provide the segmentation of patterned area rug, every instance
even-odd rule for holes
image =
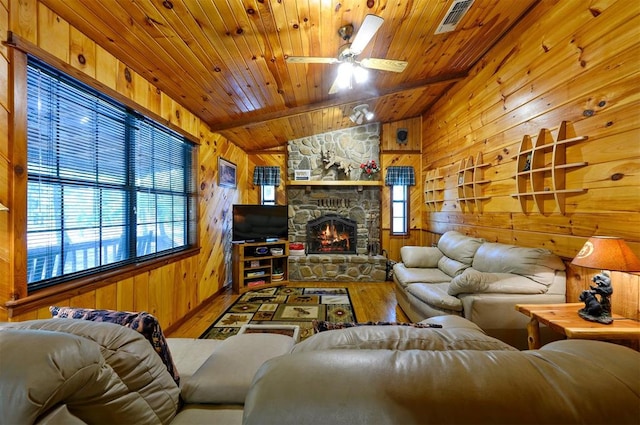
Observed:
[[[313,334],[312,321],[316,320],[336,322],[356,322],[355,314],[347,288],[283,287],[267,288],[246,292],[202,334],[200,338],[207,339],[223,339],[237,334],[243,325],[251,324],[286,325],[298,325],[300,329],[300,340],[304,340]]]

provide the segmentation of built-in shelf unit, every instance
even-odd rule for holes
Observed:
[[[482,202],[491,198],[488,196],[484,196],[484,186],[491,181],[484,178],[484,169],[490,166],[490,163],[484,163],[482,157],[482,153],[478,152],[475,159],[471,156],[461,160],[457,175],[458,200],[463,211],[466,209],[469,213],[475,210],[482,212]]]
[[[568,121],[563,121],[558,132],[557,140],[554,139],[549,129],[544,128],[540,130],[537,138],[534,143],[529,135],[525,135],[521,142],[518,154],[514,158],[516,162],[516,193],[511,195],[519,200],[523,213],[531,212],[530,206],[533,202],[541,214],[549,213],[544,204],[554,199],[556,208],[561,214],[565,214],[565,202],[567,196],[587,192],[586,188],[566,188],[566,173],[589,164],[583,161],[567,162],[567,147],[572,144],[588,140],[588,136],[576,136],[572,123]]]
[[[429,211],[438,211],[443,202],[443,198],[444,186],[443,187],[444,178],[441,174],[440,169],[435,169],[426,171],[424,186],[425,202]]]

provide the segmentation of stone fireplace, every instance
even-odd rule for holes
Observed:
[[[288,146],[288,179],[293,182],[295,170],[309,170],[311,183],[306,186],[303,180],[287,186],[287,197],[289,208],[289,241],[305,243],[305,255],[289,256],[289,281],[386,281],[386,257],[380,255],[381,185],[358,185],[362,177],[359,170],[360,164],[372,159],[379,163],[379,124],[369,124],[363,126],[291,141]],[[327,151],[332,153],[331,160],[327,160]]]

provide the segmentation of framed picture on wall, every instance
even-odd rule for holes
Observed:
[[[221,187],[236,188],[237,184],[236,168],[236,164],[233,163],[219,156],[218,161],[218,185]]]

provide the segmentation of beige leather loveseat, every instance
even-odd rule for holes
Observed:
[[[485,332],[520,348],[526,348],[526,326],[528,318],[515,310],[515,304],[565,303],[566,285],[565,266],[560,258],[545,249],[521,247],[499,243],[491,243],[479,238],[468,237],[453,230],[442,234],[436,247],[406,246],[401,248],[401,262],[393,266],[393,274],[398,304],[413,322],[444,314],[460,315],[479,325]]]

